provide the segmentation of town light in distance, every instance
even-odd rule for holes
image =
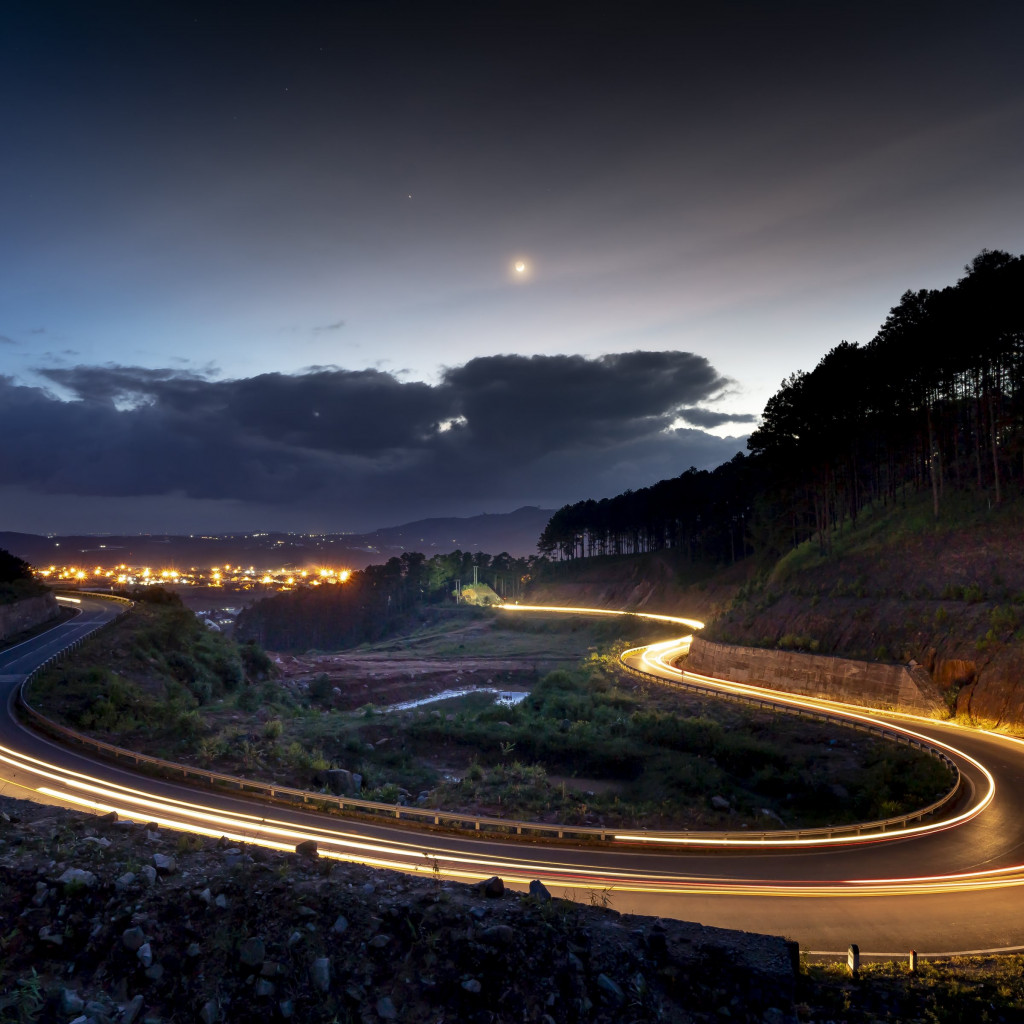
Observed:
[[[186,587],[222,587],[228,590],[249,590],[257,587],[278,590],[287,590],[302,587],[345,584],[350,578],[352,569],[318,566],[300,570],[288,566],[273,570],[257,569],[253,566],[226,565],[207,568],[167,569],[121,564],[115,567],[86,569],[75,565],[54,565],[34,570],[35,577],[52,585],[110,589],[159,585]]]

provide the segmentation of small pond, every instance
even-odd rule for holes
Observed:
[[[432,703],[464,696],[474,693],[490,693],[495,694],[495,703],[514,707],[529,695],[529,691],[502,690],[490,687],[470,687],[468,688],[446,690],[436,695],[386,706],[380,710],[387,712],[407,710],[420,707]]]

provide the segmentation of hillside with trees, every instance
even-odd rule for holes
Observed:
[[[454,552],[427,558],[423,553],[407,552],[384,563],[353,572],[344,584],[286,591],[260,601],[243,610],[236,623],[236,635],[277,651],[335,650],[394,635],[409,626],[431,606],[451,601],[457,588],[474,580],[490,585],[499,596],[512,600],[520,599],[530,576],[535,559],[513,557],[505,552],[493,556],[485,552]]]
[[[1024,464],[1024,257],[983,249],[956,284],[940,290],[906,291],[872,340],[863,345],[843,341],[826,354],[812,371],[791,373],[765,407],[760,425],[748,439],[749,452],[712,471],[688,470],[679,477],[607,499],[583,501],[558,509],[544,530],[538,547],[549,557],[568,559],[678,548],[695,560],[727,565],[752,554],[764,565],[811,538],[827,552],[837,531],[855,523],[866,507],[891,504],[908,493],[929,492],[934,520],[961,507],[949,497],[964,492],[993,507],[1021,492]]]

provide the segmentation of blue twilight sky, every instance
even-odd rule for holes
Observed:
[[[1019,71],[1024,9],[1019,3],[723,2],[701,6],[634,3],[191,2],[7,0],[0,8],[0,528],[36,531],[361,530],[436,514],[469,514],[608,495],[732,457],[784,375],[810,367],[839,340],[868,341],[904,289],[950,285],[980,248],[1024,249],[1024,78]]]

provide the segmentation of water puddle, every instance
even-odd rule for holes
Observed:
[[[383,712],[401,711],[417,708],[432,703],[464,696],[474,693],[491,693],[496,695],[495,703],[511,707],[518,704],[529,695],[529,691],[501,690],[489,687],[472,687],[460,689],[446,690],[436,695],[395,704],[381,708]]]

